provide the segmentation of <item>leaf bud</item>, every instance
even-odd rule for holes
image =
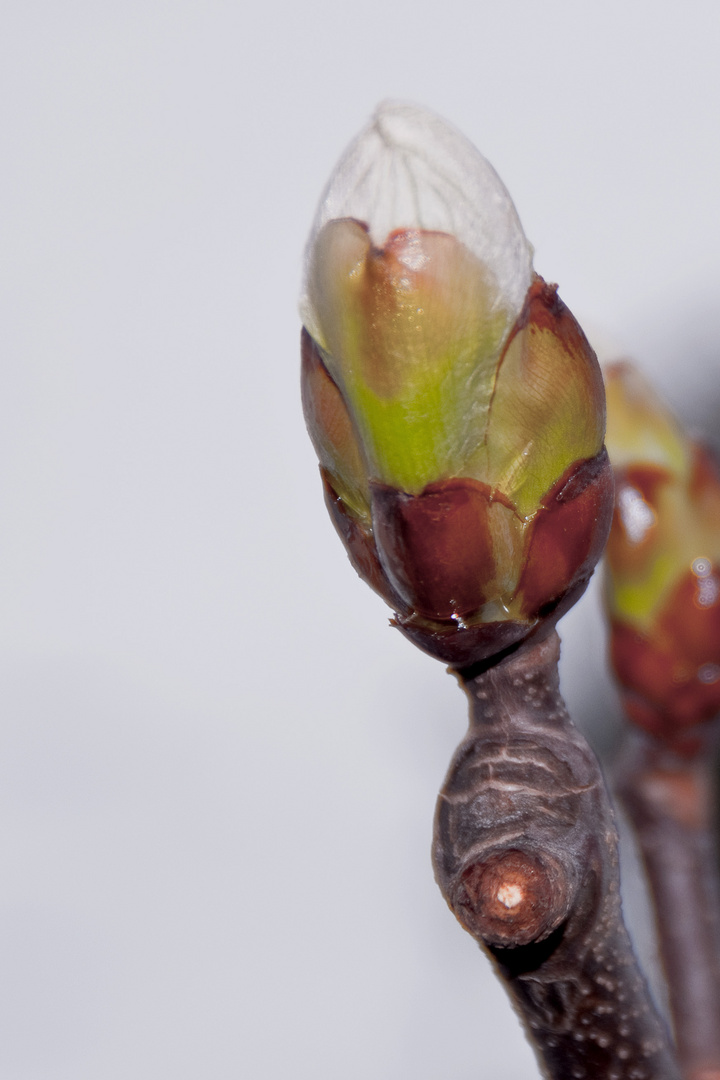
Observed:
[[[710,451],[688,437],[642,376],[628,362],[611,365],[606,374],[608,405],[608,446],[616,477],[615,511],[606,553],[605,598],[611,633],[611,659],[622,690],[624,707],[630,720],[678,748],[695,745],[689,729],[720,711],[720,478]]]
[[[302,379],[305,416],[320,461],[328,508],[356,569],[395,610],[395,623],[419,646],[454,666],[467,667],[513,645],[540,627],[549,629],[585,587],[604,544],[612,506],[612,477],[603,444],[605,413],[602,379],[593,351],[555,289],[532,271],[532,253],[509,195],[491,166],[463,136],[433,115],[413,106],[381,105],[368,127],[350,145],[327,186],[308,242],[303,297]]]

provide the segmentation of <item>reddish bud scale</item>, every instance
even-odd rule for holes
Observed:
[[[581,463],[563,476],[543,501],[543,506],[532,523],[525,564],[519,587],[526,611],[542,615],[545,606],[557,601],[572,584],[588,580],[603,550],[611,524],[614,486],[612,473],[607,454],[604,448],[597,457]]]
[[[358,508],[367,503],[367,484],[362,454],[352,421],[341,393],[325,367],[320,351],[304,327],[301,336],[301,389],[303,409],[309,433],[320,462],[321,470],[326,470],[333,477],[334,483],[348,502]]]
[[[690,570],[681,579],[672,592],[653,626],[651,633],[645,634],[618,620],[611,620],[611,659],[618,679],[623,689],[623,704],[629,718],[641,727],[665,741],[684,744],[688,741],[688,729],[712,718],[720,709],[720,587],[715,578],[711,586],[713,598],[709,603],[707,578],[700,579]]]
[[[612,474],[605,449],[595,458],[578,464],[566,473],[551,490],[526,531],[524,567],[515,597],[517,618],[466,623],[487,599],[487,583],[492,577],[492,544],[488,517],[494,500],[489,487],[471,479],[452,479],[430,485],[417,497],[379,484],[371,484],[372,530],[352,516],[335,493],[329,476],[324,472],[326,501],[334,523],[357,572],[396,610],[396,625],[418,646],[447,663],[463,668],[488,658],[525,638],[543,620],[543,630],[549,630],[584,590],[606,539],[612,512]]]
[[[429,485],[417,497],[384,485],[371,484],[373,529],[381,563],[388,578],[409,607],[422,617],[438,621],[473,615],[489,599],[487,588],[495,573],[492,536],[487,514],[493,495],[488,485],[469,479],[452,479]]]
[[[371,529],[367,527],[349,512],[343,501],[334,490],[330,476],[327,471],[321,468],[325,497],[325,502],[333,524],[346,549],[351,564],[361,578],[368,584],[395,610],[406,610],[402,600],[395,592],[390,584],[380,563]]]

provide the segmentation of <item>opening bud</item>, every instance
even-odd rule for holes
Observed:
[[[596,358],[577,324],[552,287],[532,272],[532,254],[510,197],[491,166],[464,137],[431,113],[408,105],[383,105],[344,154],[323,196],[308,244],[303,299],[303,399],[308,427],[321,463],[329,509],[356,568],[395,609],[397,625],[418,644],[445,661],[464,667],[524,638],[543,618],[548,624],[583,590],[602,548],[609,523],[612,480],[604,449],[604,394]]]

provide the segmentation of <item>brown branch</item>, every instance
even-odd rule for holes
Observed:
[[[436,877],[446,899],[462,924],[490,953],[522,1018],[546,1076],[560,1080],[669,1080],[679,1075],[664,1032],[637,964],[621,914],[616,830],[604,781],[594,755],[569,718],[558,689],[559,641],[555,634],[508,657],[481,673],[465,672],[460,678],[470,702],[470,729],[457,751],[438,801],[433,854]]]
[[[628,738],[616,787],[639,840],[653,898],[662,960],[665,971],[679,1060],[685,1080],[720,1080],[720,935],[718,893],[717,853],[713,837],[712,753],[699,754],[688,760],[639,732]]]

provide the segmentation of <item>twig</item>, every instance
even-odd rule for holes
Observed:
[[[506,657],[484,671],[466,671],[459,677],[470,701],[470,729],[457,751],[438,801],[433,852],[436,877],[444,896],[463,926],[490,952],[524,1023],[546,1076],[560,1080],[665,1080],[679,1076],[664,1030],[634,956],[621,913],[616,829],[598,761],[570,720],[558,689],[559,638],[555,634]]]
[[[720,1080],[720,935],[718,895],[717,853],[713,837],[712,753],[698,754],[686,759],[642,733],[633,733],[627,740],[617,784],[618,793],[636,831],[652,892],[662,959],[667,982],[679,1061],[686,1080]]]

